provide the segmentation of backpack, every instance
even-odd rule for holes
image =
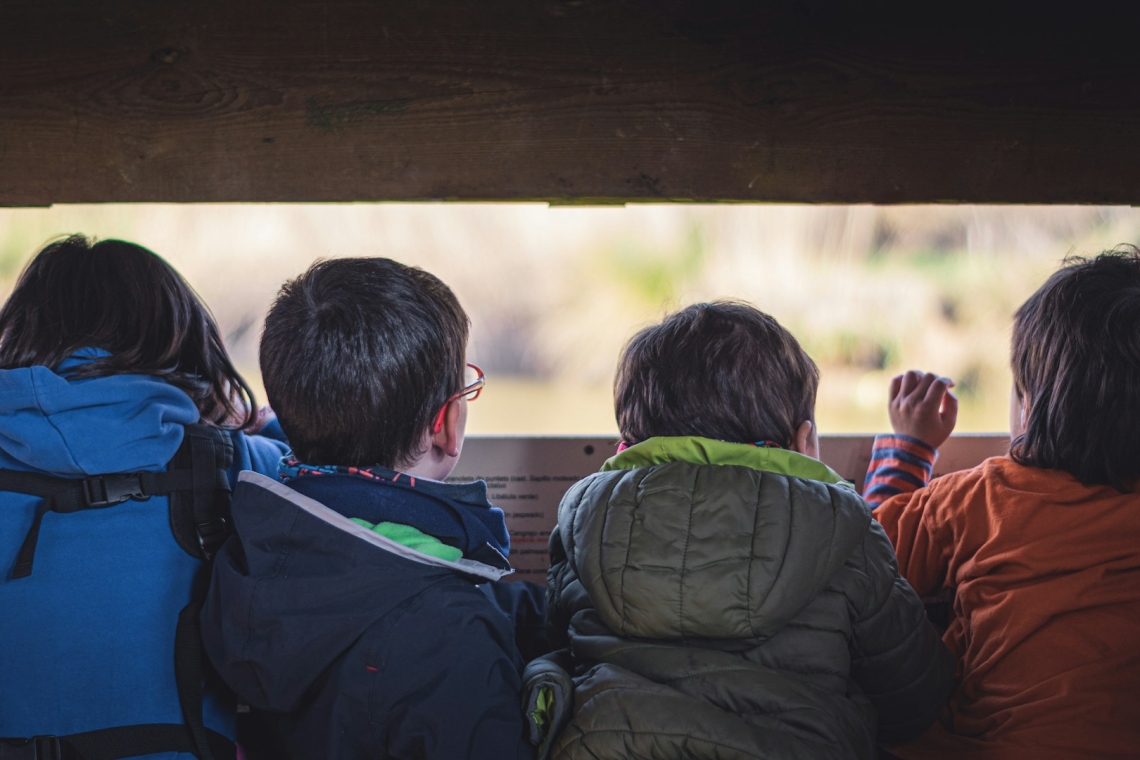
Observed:
[[[166,752],[191,753],[200,760],[234,760],[234,742],[203,726],[203,657],[198,618],[208,586],[213,557],[231,532],[229,469],[233,461],[233,442],[227,431],[201,424],[186,425],[184,439],[165,471],[94,476],[79,480],[11,470],[0,470],[0,490],[41,497],[31,527],[20,548],[10,579],[15,582],[32,575],[42,519],[49,512],[66,514],[86,510],[112,508],[129,500],[146,500],[156,495],[169,497],[169,523],[177,546],[203,563],[196,574],[191,597],[178,616],[174,648],[176,685],[184,723],[128,725],[63,736],[0,738],[0,760],[106,760]]]

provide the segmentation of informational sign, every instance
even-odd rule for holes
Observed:
[[[548,547],[549,536],[556,523],[559,503],[571,485],[587,475],[597,471],[605,461],[616,453],[617,439],[602,437],[567,437],[471,436],[466,440],[461,458],[449,481],[458,482],[479,479],[486,481],[491,502],[504,510],[511,537],[510,561],[516,572],[507,579],[532,581],[544,585],[549,562]],[[820,443],[822,460],[860,489],[870,460],[873,437],[864,435],[822,436]],[[1000,456],[1008,450],[1009,436],[997,435],[954,436],[940,449],[935,476],[971,467],[992,456]]]
[[[558,507],[563,495],[575,482],[598,470],[605,461],[616,453],[617,438],[547,437],[494,437],[472,436],[467,439],[458,465],[449,480],[453,482],[481,479],[486,481],[491,502],[504,510],[511,538],[510,561],[516,572],[507,579],[530,581],[544,585],[549,564],[548,545],[550,533],[556,523]]]

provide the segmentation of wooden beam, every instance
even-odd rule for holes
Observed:
[[[1140,59],[1133,47],[1075,35],[1072,19],[1054,16],[1034,25],[1016,18],[956,11],[953,22],[888,13],[882,3],[536,0],[324,0],[237,0],[172,3],[150,0],[8,0],[0,5],[0,205],[120,201],[546,200],[554,202],[703,201],[1069,203],[1140,203]],[[1130,18],[1092,16],[1089,26],[1110,37],[1136,28]]]

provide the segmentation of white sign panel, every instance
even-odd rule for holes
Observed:
[[[511,537],[510,561],[516,572],[509,579],[526,580],[545,585],[548,565],[548,543],[550,532],[556,523],[557,509],[562,497],[573,483],[598,470],[605,461],[616,452],[617,439],[607,438],[555,437],[492,437],[472,436],[466,440],[461,458],[449,481],[486,480],[490,501],[504,511]]]

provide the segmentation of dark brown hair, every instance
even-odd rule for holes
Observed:
[[[1023,465],[1067,471],[1085,485],[1105,484],[1124,492],[1131,491],[1140,477],[1140,250],[1125,245],[1092,258],[1073,257],[1016,311],[1011,350],[1015,392],[1030,405],[1024,434],[1012,441],[1011,458]]]
[[[219,427],[245,427],[257,412],[252,391],[230,361],[213,317],[194,291],[168,263],[144,247],[117,239],[95,241],[80,234],[50,243],[26,265],[0,314],[0,368],[10,369],[41,365],[56,370],[61,362],[82,348],[102,348],[111,355],[95,358],[68,371],[69,378],[80,379],[122,374],[143,374],[161,377],[188,394],[195,402],[204,421]]]
[[[693,305],[638,333],[627,344],[620,359],[615,385],[616,416],[623,440],[630,445],[655,436],[698,436],[733,442],[773,441],[783,446],[791,444],[795,429],[806,420],[813,420],[819,370],[791,334],[773,318],[744,302],[719,301]]]
[[[297,457],[308,464],[400,467],[419,455],[424,435],[441,407],[462,387],[469,321],[451,290],[434,275],[381,257],[322,261],[283,286],[268,315],[260,347],[260,361],[267,394]]]

